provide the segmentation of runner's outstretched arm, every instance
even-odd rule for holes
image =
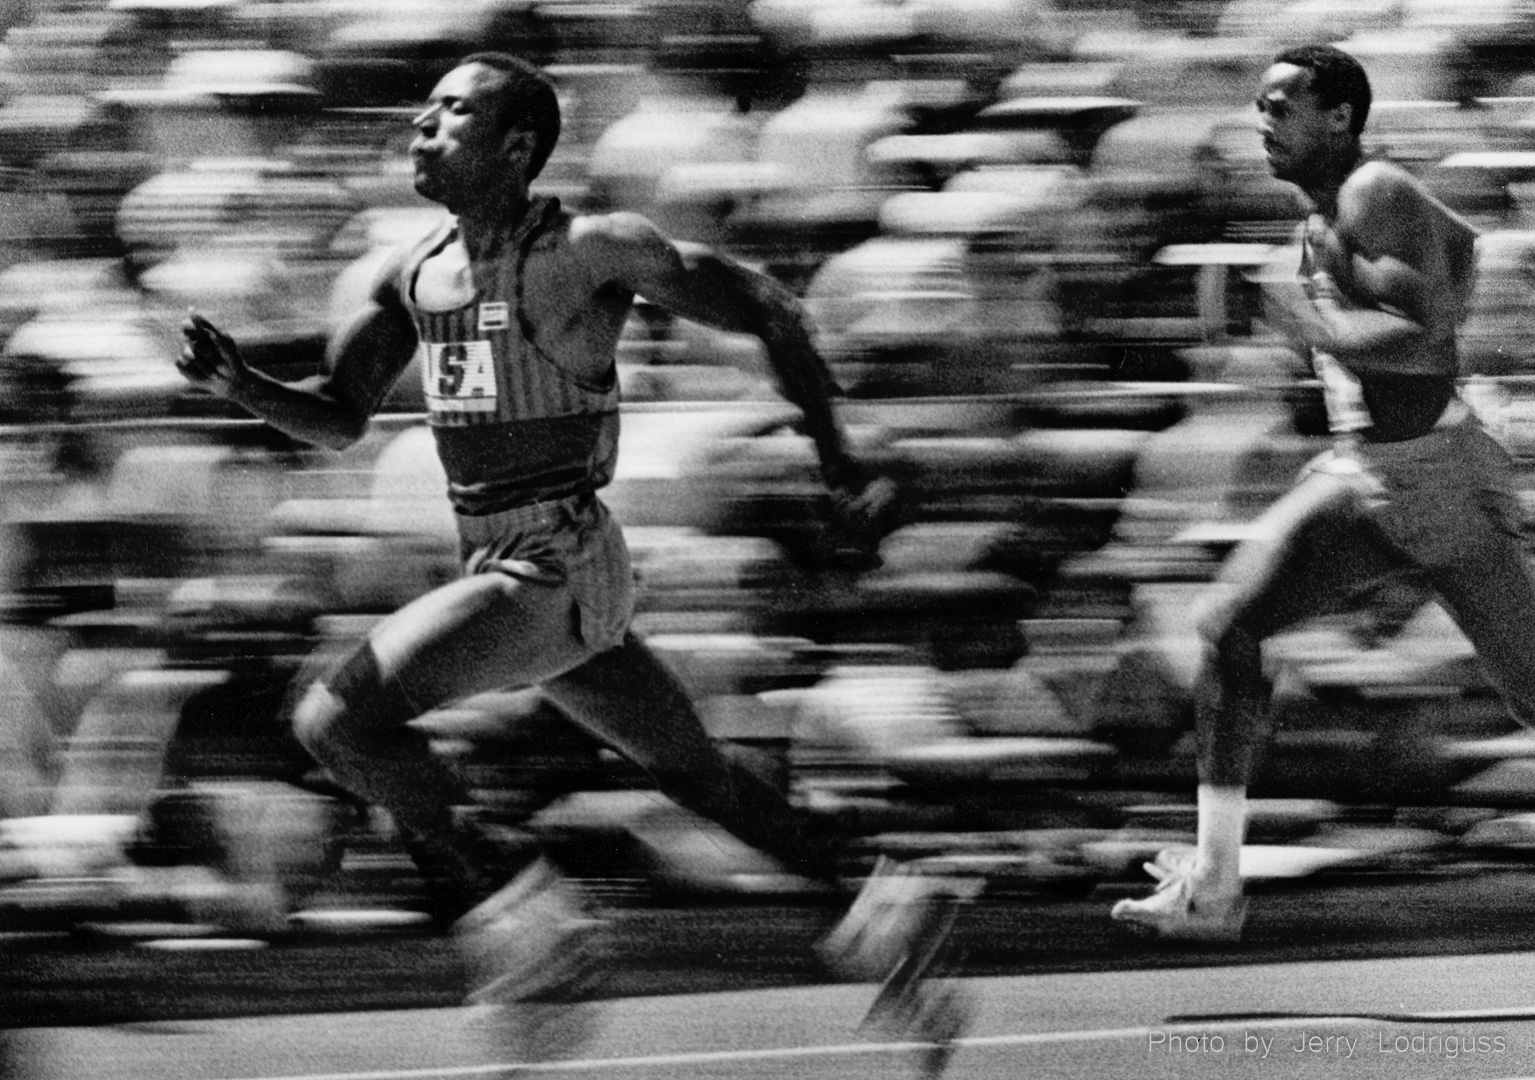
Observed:
[[[182,326],[183,346],[178,368],[190,382],[243,407],[296,439],[338,450],[361,439],[378,404],[413,355],[417,339],[411,319],[395,293],[393,259],[377,279],[369,299],[329,343],[323,371],[293,382],[284,382],[247,366],[236,343],[203,316],[191,311]]]
[[[762,341],[782,392],[804,415],[805,427],[817,450],[824,478],[830,487],[849,494],[864,490],[871,478],[849,454],[844,432],[831,405],[841,392],[814,344],[801,302],[779,282],[698,245],[678,245],[664,237],[648,219],[636,214],[621,213],[595,218],[580,243],[591,255],[593,269],[604,281],[623,288],[672,313],[721,330],[755,335]]]

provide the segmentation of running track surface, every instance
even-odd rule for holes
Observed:
[[[1084,1078],[1327,1077],[1399,1080],[1433,1077],[1475,1080],[1535,1076],[1535,952],[1474,956],[1428,957],[967,978],[956,982],[975,1001],[976,1017],[945,1074],[956,1079]],[[6,1080],[468,1080],[547,1075],[619,1080],[810,1078],[845,1080],[920,1076],[920,1046],[858,1038],[853,1029],[874,990],[867,986],[815,985],[734,992],[626,997],[591,1006],[589,1036],[560,1055],[528,1063],[526,1038],[511,1015],[475,1008],[440,1008],[160,1022],[94,1027],[18,1029],[8,1032]]]

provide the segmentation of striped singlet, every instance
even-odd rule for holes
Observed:
[[[612,479],[617,452],[619,419],[617,368],[611,361],[599,381],[584,379],[543,349],[526,314],[523,298],[525,268],[530,254],[568,243],[568,217],[553,198],[535,200],[495,264],[492,280],[478,283],[476,294],[460,306],[439,312],[418,306],[415,286],[421,265],[457,238],[457,224],[451,219],[421,242],[401,267],[400,292],[413,318],[422,344],[421,371],[429,422],[449,483],[449,496],[460,514],[483,515],[599,489]]]

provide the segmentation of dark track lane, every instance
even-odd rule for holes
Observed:
[[[1535,949],[1535,873],[1503,872],[1434,877],[1318,880],[1256,890],[1247,939],[1240,948],[1190,948],[1137,939],[1106,917],[1114,895],[1104,888],[1088,898],[986,897],[965,911],[955,933],[956,972],[985,977],[1066,972],[1098,972],[1397,957],[1489,954]],[[256,948],[163,949],[80,937],[0,938],[0,1027],[170,1021],[204,1017],[454,1006],[460,999],[463,974],[448,938],[421,933],[281,936]],[[835,915],[833,909],[808,903],[756,902],[618,907],[603,996],[624,997],[802,987],[825,982],[810,946]]]

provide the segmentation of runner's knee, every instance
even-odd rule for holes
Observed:
[[[418,715],[400,689],[385,680],[371,644],[365,642],[330,675],[310,687],[295,710],[293,723],[295,738],[322,763],[334,756],[357,732],[387,730],[402,726]]]
[[[321,681],[309,685],[294,712],[292,722],[294,735],[302,746],[318,760],[325,761],[334,742],[333,732],[344,708],[340,700],[333,695]]]
[[[1217,582],[1207,587],[1194,602],[1191,610],[1196,632],[1207,647],[1218,648],[1220,642],[1226,637],[1237,620],[1238,609],[1237,590],[1229,584]]]

